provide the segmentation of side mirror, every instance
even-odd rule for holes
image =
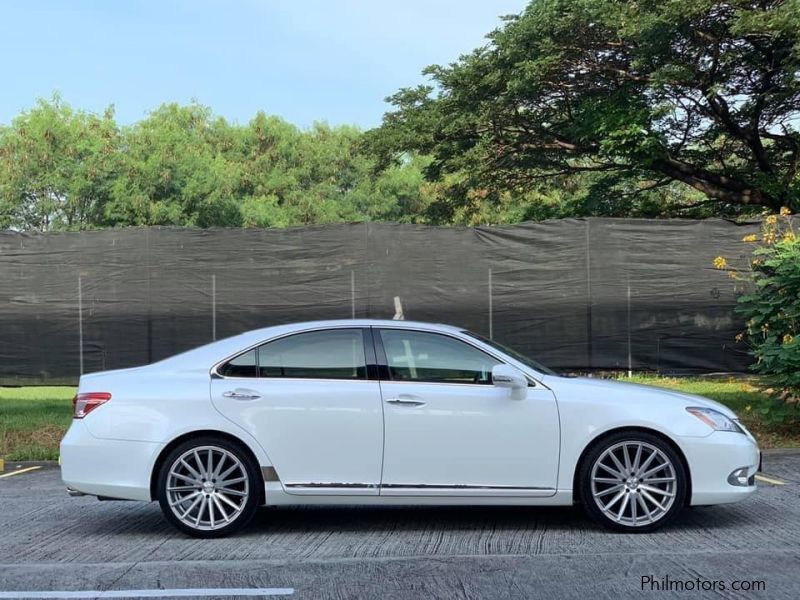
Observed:
[[[494,386],[512,389],[512,391],[524,389],[528,387],[528,381],[524,374],[517,369],[509,365],[503,364],[497,364],[492,369],[492,382]]]

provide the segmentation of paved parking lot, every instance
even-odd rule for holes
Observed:
[[[576,509],[496,508],[299,508],[263,509],[246,532],[221,540],[195,540],[179,534],[164,522],[156,503],[100,502],[90,497],[70,498],[65,494],[57,468],[46,468],[0,479],[0,599],[13,590],[89,591],[93,590],[220,589],[233,598],[231,588],[264,588],[263,593],[285,593],[287,598],[564,598],[613,598],[641,595],[641,576],[652,576],[654,581],[719,581],[714,592],[685,591],[684,596],[799,598],[800,587],[800,451],[767,454],[764,473],[785,485],[762,483],[757,497],[735,505],[686,510],[674,525],[659,533],[638,535],[609,534],[593,525]],[[732,591],[734,581],[764,581],[765,591]],[[645,591],[658,597],[668,595],[647,587]]]

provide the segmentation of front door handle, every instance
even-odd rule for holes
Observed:
[[[235,389],[237,390],[227,391],[221,395],[226,398],[230,398],[238,400],[250,400],[259,399],[261,396],[253,390]]]
[[[405,406],[421,406],[426,404],[425,402],[417,397],[408,395],[401,395],[397,397],[392,397],[385,399],[386,403]]]

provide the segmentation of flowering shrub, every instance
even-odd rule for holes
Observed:
[[[738,311],[747,317],[746,329],[737,336],[737,341],[747,341],[756,360],[752,368],[780,390],[780,397],[786,401],[761,409],[768,420],[783,421],[791,413],[800,414],[797,405],[800,394],[800,245],[788,209],[782,209],[779,215],[771,215],[765,218],[760,235],[751,234],[744,237],[743,242],[757,245],[747,266],[740,269],[729,265],[725,257],[717,256],[713,262],[715,268],[727,271],[732,278],[743,283],[744,292],[739,298]]]

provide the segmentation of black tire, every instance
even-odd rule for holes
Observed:
[[[205,435],[181,443],[171,450],[161,463],[157,480],[157,497],[164,516],[174,527],[191,536],[201,538],[220,538],[231,534],[248,524],[255,514],[261,501],[263,486],[258,467],[250,455],[241,445],[221,437]],[[196,478],[190,470],[196,469],[198,474],[205,475],[208,471],[198,467],[197,456],[202,457],[200,463],[205,463],[209,454],[221,463],[218,475],[223,475],[227,469],[232,468],[235,484],[231,484],[230,491],[222,493],[223,488],[205,488],[206,477]],[[177,511],[182,512],[196,501],[200,501],[196,509],[200,515],[195,526],[191,517],[181,519]],[[177,477],[181,483],[185,483],[186,491],[174,492]],[[171,504],[181,499],[180,494],[186,494],[185,498],[174,510]],[[183,470],[181,475],[169,474],[174,467]],[[227,522],[220,524],[224,512]],[[192,483],[189,478],[196,479],[202,483]],[[184,463],[179,463],[180,457],[184,457]],[[170,481],[174,489],[169,490]],[[203,519],[204,514],[207,518],[207,524]],[[215,523],[214,512],[218,515]],[[237,507],[231,508],[230,503]]]
[[[671,522],[685,505],[688,477],[681,459],[671,445],[658,436],[650,433],[638,431],[622,431],[603,438],[590,449],[579,466],[577,481],[579,488],[579,495],[585,511],[591,518],[606,528],[617,532],[634,533],[644,533],[653,531]],[[598,461],[620,472],[613,460],[614,456],[625,467],[632,467],[639,447],[642,466],[653,449],[658,451],[646,470],[638,470],[640,475],[659,466],[661,459],[665,460],[663,469],[649,475],[649,479],[640,481],[632,469],[623,469],[624,480],[602,466],[598,465]],[[622,492],[617,505],[611,502]],[[652,488],[659,488],[662,492],[654,492]],[[608,483],[597,480],[608,479]],[[627,453],[629,462],[624,461]]]

